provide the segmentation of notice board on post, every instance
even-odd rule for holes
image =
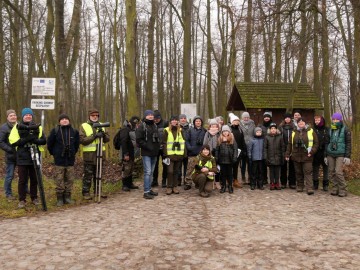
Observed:
[[[197,107],[196,103],[181,103],[180,109],[180,113],[183,114],[185,114],[187,116],[187,120],[190,122],[192,122],[194,118],[197,114]]]

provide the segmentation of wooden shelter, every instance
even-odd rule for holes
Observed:
[[[286,108],[288,105],[290,94],[293,87],[293,83],[266,83],[244,82],[236,82],[234,86],[226,107],[227,111],[235,112],[241,119],[241,114],[244,110],[248,112],[257,125],[263,121],[263,114],[267,111],[272,113],[274,122],[278,124],[283,120],[283,116],[286,112]],[[307,122],[312,122],[316,110],[323,110],[323,106],[316,94],[308,84],[299,84],[294,97],[294,107],[293,111],[300,110],[302,117],[304,117]]]

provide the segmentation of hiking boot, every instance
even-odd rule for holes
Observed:
[[[277,184],[276,182],[275,186],[275,190],[281,190],[281,188],[278,182]]]
[[[204,192],[199,193],[200,196],[205,198],[209,197],[209,194],[203,191]]]
[[[179,191],[177,187],[173,187],[172,191],[173,191],[174,194],[179,194]]]
[[[143,198],[148,199],[152,199],[155,197],[149,193],[144,193]]]
[[[38,199],[34,199],[33,201],[32,199],[32,203],[36,206],[41,204],[40,203]]]
[[[301,186],[297,187],[296,186],[296,191],[299,192],[303,192],[303,187],[299,187]]]
[[[307,195],[314,195],[314,190],[308,190],[307,193]]]
[[[152,190],[151,191],[150,189],[149,194],[153,196],[158,196],[158,192],[156,192]]]
[[[230,194],[232,194],[234,190],[232,185],[229,185],[228,189]]]
[[[313,180],[313,188],[314,190],[318,190],[319,184],[319,180]]]
[[[191,185],[185,185],[184,188],[184,190],[190,190],[191,189]]]
[[[172,193],[172,188],[167,188],[166,191],[166,195],[171,195]]]
[[[18,208],[20,209],[25,208],[26,202],[24,201],[20,201],[18,204]]]
[[[130,188],[126,186],[123,186],[122,189],[122,191],[129,192],[130,192]]]
[[[242,188],[242,184],[236,179],[234,179],[233,187],[236,188]]]
[[[226,185],[223,185],[220,190],[220,193],[224,193],[226,190]]]
[[[337,188],[333,188],[331,192],[331,195],[336,196],[339,194],[339,190]]]
[[[346,197],[347,195],[347,191],[345,190],[340,190],[338,194],[339,197]]]
[[[83,199],[86,200],[92,200],[92,198],[90,194],[88,193],[84,193],[83,195]]]
[[[275,188],[275,187],[274,183],[271,183],[270,186],[270,190],[274,190]]]
[[[56,193],[57,201],[56,206],[59,207],[63,206],[64,204],[64,202],[63,193]]]
[[[289,188],[292,189],[296,189],[296,185],[289,185]]]
[[[8,202],[11,202],[17,199],[13,196],[11,195],[7,196],[6,198]]]
[[[328,185],[324,185],[323,187],[323,191],[327,192],[329,189]]]
[[[63,197],[64,201],[63,199],[64,204],[74,204],[75,202],[75,201],[71,199],[71,192],[65,192]]]

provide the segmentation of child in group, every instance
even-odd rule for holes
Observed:
[[[254,137],[249,144],[248,151],[248,157],[250,161],[251,159],[252,165],[252,175],[250,183],[251,190],[255,190],[256,185],[258,189],[262,190],[264,189],[263,184],[263,174],[264,174],[263,170],[264,166],[263,167],[264,162],[263,157],[264,138],[262,135],[262,128],[257,126],[254,130],[255,135]]]
[[[212,191],[213,184],[215,173],[217,173],[217,168],[215,160],[211,153],[209,145],[204,145],[201,149],[199,155],[196,157],[195,162],[196,165],[192,174],[192,180],[195,184],[195,186],[199,188],[199,195],[202,197],[208,197]]]
[[[280,183],[280,176],[281,166],[284,159],[284,155],[285,147],[284,141],[280,131],[277,129],[277,125],[275,123],[271,123],[264,141],[264,148],[263,155],[266,162],[267,166],[269,166],[270,174],[270,190],[281,190]]]
[[[226,179],[228,182],[228,189],[229,193],[233,193],[233,165],[237,160],[238,146],[237,148],[236,142],[229,126],[225,125],[222,128],[221,133],[218,139],[218,144],[216,150],[216,161],[220,167],[220,172],[221,188],[220,193],[224,193],[226,190]]]

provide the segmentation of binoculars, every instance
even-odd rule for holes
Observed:
[[[19,123],[21,124],[18,124],[18,130],[24,130],[31,131],[38,130],[40,126],[40,124],[27,125],[23,124]]]
[[[174,142],[172,148],[173,152],[175,149],[179,151],[181,147],[179,142]]]
[[[203,145],[203,141],[201,139],[197,139],[196,142],[197,145]]]
[[[335,142],[334,141],[331,145],[331,149],[332,151],[336,151],[337,149],[337,143]]]
[[[110,127],[110,123],[108,122],[104,122],[106,123],[94,123],[93,126],[95,128]]]
[[[153,133],[153,137],[152,135],[153,139],[153,142],[159,142],[159,137],[158,133]]]
[[[302,141],[304,140],[299,139],[298,141],[297,139],[296,146],[298,148],[305,148],[303,149],[307,150],[307,148],[304,142]]]

